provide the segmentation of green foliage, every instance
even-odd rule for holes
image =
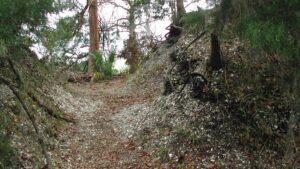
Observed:
[[[128,3],[130,6],[136,7],[140,7],[142,5],[146,5],[150,3],[150,0],[129,0]]]
[[[63,49],[66,45],[72,34],[70,30],[73,29],[75,22],[74,18],[70,17],[62,18],[57,24],[55,29],[47,26],[47,16],[50,14],[57,13],[64,10],[69,9],[75,8],[75,3],[71,0],[0,0],[0,54],[3,54],[4,49],[6,50],[6,54],[10,56],[15,58],[19,56],[23,57],[29,54],[28,50],[22,50],[22,49],[32,45],[34,43],[40,42],[46,47],[47,51],[47,55],[51,56],[64,55],[64,49]]]
[[[77,3],[73,0],[58,0],[54,2],[54,8],[58,11],[62,11],[68,9],[73,9],[79,6],[77,5],[79,4],[75,4]]]
[[[196,32],[203,30],[205,28],[206,20],[206,15],[205,11],[200,8],[197,9],[199,10],[184,14],[180,22],[183,23],[183,27],[192,32],[198,33]]]
[[[101,72],[94,72],[93,75],[92,80],[93,82],[97,82],[104,79],[105,78]]]
[[[76,19],[75,16],[71,16],[73,17],[68,17],[60,18],[58,22],[56,23],[55,28],[48,27],[42,28],[38,35],[43,45],[47,50],[48,54],[51,58],[50,58],[52,62],[56,62],[56,61],[60,60],[64,62],[66,52],[71,52],[72,54],[72,51],[76,46],[82,39],[83,38],[81,33],[77,34],[76,37],[72,43],[74,45],[70,45],[70,41],[73,37],[73,32]]]
[[[300,33],[300,12],[299,8],[300,4],[299,0],[268,0],[263,1],[259,0],[212,0],[217,2],[215,10],[214,29],[219,35],[239,36],[242,40],[249,42],[242,45],[247,48],[243,54],[238,55],[242,57],[237,59],[233,58],[228,62],[227,69],[227,74],[234,67],[235,71],[231,73],[244,76],[226,79],[227,85],[234,94],[239,101],[230,107],[230,113],[238,120],[234,120],[241,129],[241,141],[246,144],[252,146],[257,149],[262,149],[268,147],[277,151],[279,155],[284,155],[288,149],[296,149],[294,145],[289,145],[290,140],[296,141],[286,133],[294,128],[294,124],[287,123],[295,116],[299,119],[298,109],[299,102],[293,100],[299,100],[299,85],[296,83],[300,76],[300,45],[299,41]],[[242,63],[235,64],[240,58]],[[281,126],[276,129],[272,126]]]
[[[45,0],[41,1],[33,0],[0,0],[0,18],[1,16],[0,25],[0,36],[3,41],[5,41],[6,46],[14,46],[22,44],[26,44],[30,43],[30,32],[36,32],[40,26],[46,23],[46,15],[51,12],[54,12],[53,4],[54,0]]]
[[[108,62],[112,64],[115,60],[115,51],[111,51],[113,52],[110,52],[108,58]]]
[[[54,111],[53,114],[54,117],[62,117],[63,115],[63,113],[59,111]]]
[[[51,47],[55,45],[58,46],[63,45],[69,41],[69,40],[72,36],[73,27],[74,23],[74,18],[72,17],[64,17],[66,18],[61,18],[56,24],[56,29],[49,29],[46,35],[47,37],[47,41],[48,45],[50,44],[51,46],[48,46]],[[46,44],[45,46],[48,47]]]
[[[264,50],[269,53],[278,53],[288,57],[292,55],[294,51],[290,50],[293,48],[290,39],[292,38],[288,31],[283,24],[275,24],[271,22],[263,22],[255,20],[252,20],[248,18],[241,18],[238,23],[236,29],[239,33],[240,37],[241,37],[250,41],[251,45],[256,48]]]
[[[102,56],[99,52],[97,52],[94,54],[95,60],[95,67],[94,65],[95,70],[93,71],[97,72],[100,72],[101,74],[98,73],[97,75],[97,79],[100,79],[105,78],[111,76],[112,76],[113,72],[113,64],[115,60],[115,51],[111,51],[113,52],[110,52],[107,59]]]
[[[275,0],[271,1],[249,0],[241,1],[243,0],[222,0],[216,8],[215,21],[215,28],[219,33],[223,30],[225,24],[234,26],[227,27],[229,30],[233,28],[234,32],[239,34],[238,35],[242,38],[249,41],[254,48],[264,51],[270,54],[277,54],[295,63],[300,63],[300,45],[299,41],[300,33],[300,13],[299,8],[300,4],[300,0]],[[298,64],[298,71],[300,69]]]

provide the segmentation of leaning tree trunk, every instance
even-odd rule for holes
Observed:
[[[90,0],[89,15],[89,21],[90,39],[90,46],[89,50],[90,54],[88,61],[88,73],[90,76],[93,72],[93,62],[94,58],[93,54],[98,51],[99,51],[99,37],[98,20],[98,13],[97,0]]]

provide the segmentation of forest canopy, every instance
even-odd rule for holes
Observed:
[[[36,0],[27,0],[29,1],[17,0],[10,1],[4,0],[0,0],[0,18],[1,16],[0,25],[1,49],[3,50],[5,46],[9,50],[13,50],[14,47],[21,45],[30,45],[32,42],[32,33],[37,33],[41,27],[45,25],[47,21],[47,14],[57,11],[55,4],[53,0],[46,0],[42,1]]]

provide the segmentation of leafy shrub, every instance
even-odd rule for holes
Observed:
[[[205,28],[206,20],[206,15],[205,11],[200,8],[197,9],[199,10],[187,13],[181,18],[181,22],[182,22],[184,26],[183,27],[192,32],[196,33],[200,30],[203,30]]]
[[[29,33],[35,33],[35,32],[30,30],[36,30],[40,26],[45,24],[47,20],[46,17],[48,13],[55,12],[54,4],[54,0],[46,0],[42,1],[30,0],[25,1],[23,0],[15,0],[11,1],[7,0],[0,0],[0,14],[1,18],[0,23],[0,37],[4,40],[7,47],[14,47],[21,44],[27,44],[31,42],[33,36]],[[26,32],[31,31],[28,33]]]
[[[291,51],[288,50],[290,44],[289,39],[291,38],[288,31],[284,26],[283,24],[276,24],[269,22],[264,22],[248,19],[250,18],[241,18],[237,25],[237,30],[243,30],[241,31],[240,32],[240,36],[245,39],[248,39],[253,47],[266,50],[269,53],[280,53],[284,55],[289,55]]]
[[[215,27],[221,31],[224,27],[225,24],[229,24],[233,25],[234,31],[242,38],[249,41],[253,47],[264,51],[270,54],[277,54],[295,62],[299,62],[300,58],[300,44],[298,38],[300,35],[300,12],[298,8],[300,5],[300,0],[291,0],[287,1],[277,0],[269,1],[251,0],[240,1],[242,0],[222,0],[218,7],[215,18]],[[229,27],[230,30],[233,27]]]
[[[112,76],[113,72],[113,65],[115,58],[115,51],[111,51],[113,52],[110,52],[107,59],[106,59],[98,52],[97,52],[94,54],[95,58],[95,72],[100,72],[98,73],[97,74],[97,78],[95,79],[99,79],[99,80],[107,77]]]
[[[112,74],[119,74],[119,73],[118,69],[113,69],[112,72]]]

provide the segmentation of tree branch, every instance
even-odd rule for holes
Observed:
[[[185,51],[194,43],[206,34],[206,31],[204,31],[199,35],[192,41],[182,50]]]
[[[77,17],[78,21],[76,25],[75,24],[75,28],[72,35],[74,36],[79,32],[82,27],[83,23],[83,18],[85,13],[89,7],[90,5],[88,2],[88,0],[87,1],[87,2],[84,8],[82,10],[78,15],[77,13]]]
[[[107,3],[113,5],[113,6],[121,8],[127,11],[129,11],[129,8],[127,8],[121,5],[116,3],[117,2],[111,1],[106,1],[108,2],[104,2],[103,4]]]

